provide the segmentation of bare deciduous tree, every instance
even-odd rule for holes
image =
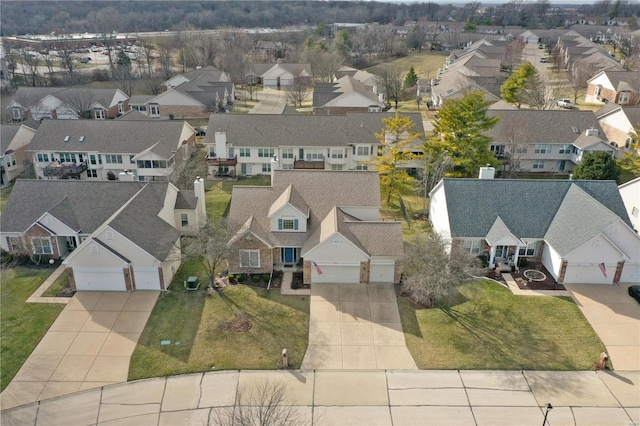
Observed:
[[[36,53],[32,52],[22,49],[18,57],[20,61],[23,73],[26,81],[27,77],[31,80],[31,86],[35,87],[37,84],[38,71],[38,67],[40,64],[40,58]]]
[[[162,81],[161,77],[155,75],[142,80],[142,81],[145,92],[151,95],[159,95],[162,91]]]
[[[294,107],[297,106],[302,106],[302,102],[306,99],[309,93],[307,90],[307,85],[300,79],[295,77],[293,84],[287,87],[286,94],[287,100],[291,101]]]
[[[241,389],[238,393],[235,407],[229,407],[217,412],[213,422],[219,426],[296,426],[309,424],[288,398],[287,389],[284,383],[266,380],[248,389]]]
[[[396,109],[402,93],[402,77],[400,72],[396,67],[389,65],[383,65],[376,73],[376,81],[380,88],[385,94],[387,102],[394,102]]]
[[[587,88],[587,81],[596,74],[597,70],[596,66],[592,63],[588,63],[583,61],[578,61],[573,66],[571,70],[567,74],[567,80],[572,92],[574,104],[576,104],[580,90]]]
[[[173,64],[172,47],[170,41],[164,40],[158,44],[158,56],[157,60],[160,67],[161,72],[166,81],[171,77],[173,72],[172,69]]]
[[[532,131],[529,127],[529,123],[520,119],[515,119],[506,123],[506,133],[507,139],[505,145],[505,151],[504,158],[502,158],[504,170],[507,178],[512,178],[517,170],[521,159],[522,159],[527,152],[528,147],[526,141],[526,137]]]
[[[153,76],[153,65],[155,61],[155,48],[151,41],[147,39],[139,39],[141,44],[138,49],[136,59],[141,76],[145,75],[149,77]]]
[[[201,227],[196,236],[190,237],[184,237],[182,245],[182,256],[183,260],[187,260],[196,261],[202,265],[209,281],[209,286],[215,287],[215,277],[223,263],[230,253],[230,248],[227,243],[233,234],[224,218],[215,219],[211,218]]]
[[[91,106],[95,100],[91,89],[75,88],[69,88],[62,93],[65,104],[68,107],[80,118],[86,119],[91,118]]]
[[[410,244],[410,248],[406,250],[404,274],[402,289],[417,303],[428,308],[433,308],[436,304],[443,305],[451,304],[455,300],[459,286],[480,274],[481,270],[479,259],[471,255],[463,253],[461,247],[455,246],[451,247],[451,243],[443,237],[434,232],[429,234],[416,233]]]
[[[73,54],[73,48],[70,41],[64,40],[58,44],[58,48],[57,52],[63,67],[67,73],[66,79],[68,85],[74,85],[77,81],[77,73],[81,66],[81,65],[75,58]]]

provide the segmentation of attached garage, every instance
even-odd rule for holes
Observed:
[[[311,273],[312,283],[360,283],[360,264],[342,264],[338,265],[334,264],[322,264],[318,263],[318,268],[312,265],[312,275]]]
[[[134,272],[135,290],[161,290],[160,281],[160,277],[159,272],[157,267],[134,267]]]
[[[612,284],[617,265],[618,264],[612,263],[610,264],[605,264],[606,278],[598,265],[590,264],[568,264],[565,273],[563,282],[571,284],[572,283],[606,284]]]
[[[73,274],[76,285],[76,289],[80,291],[126,291],[125,278],[123,268],[119,267],[73,267]]]
[[[393,283],[394,279],[395,261],[392,260],[388,261],[374,261],[372,260],[370,264],[370,272],[369,283]]]

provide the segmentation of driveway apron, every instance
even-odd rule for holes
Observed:
[[[314,284],[311,289],[309,345],[302,364],[302,369],[417,369],[415,363],[406,346],[393,284]]]
[[[3,410],[12,407],[102,386],[127,381],[130,358],[159,295],[157,291],[138,291],[133,293],[119,292],[80,292],[73,297],[50,328],[8,386],[0,395],[0,402]]]
[[[628,295],[628,288],[630,284],[607,285],[579,284],[565,284],[566,288],[570,291],[573,298],[595,331],[604,343],[613,366],[616,370],[627,371],[640,371],[640,304]]]

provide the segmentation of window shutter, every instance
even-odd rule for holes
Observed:
[[[283,229],[283,221],[282,219],[278,219],[278,229],[281,230]]]
[[[294,230],[298,230],[298,219],[294,219]]]

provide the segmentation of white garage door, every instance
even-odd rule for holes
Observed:
[[[606,278],[598,265],[574,265],[568,264],[566,270],[564,280],[565,283],[601,284],[612,284],[617,264],[606,264],[605,266]]]
[[[160,290],[160,281],[158,269],[157,267],[134,267],[135,289],[138,290]]]
[[[317,268],[312,265],[312,283],[359,283],[360,279],[360,265],[325,265],[319,264]],[[319,267],[320,271],[317,271]]]
[[[625,262],[621,276],[620,281],[622,283],[640,283],[640,263]]]
[[[369,283],[392,283],[394,280],[394,263],[371,263],[370,268],[370,274]]]
[[[110,268],[104,268],[94,267],[88,268],[74,267],[73,272],[77,290],[84,291],[126,291],[124,273],[122,267]]]
[[[276,86],[277,84],[277,78],[266,78],[265,80],[264,78],[263,85],[266,86]]]

